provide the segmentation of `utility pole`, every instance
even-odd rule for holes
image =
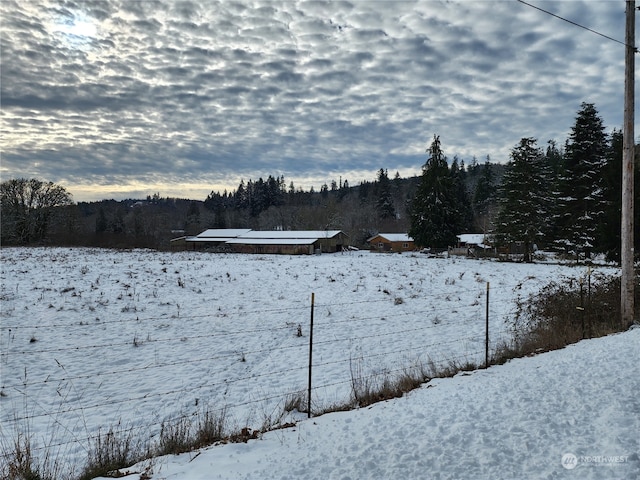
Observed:
[[[630,326],[634,320],[634,295],[635,285],[634,262],[634,148],[634,104],[635,38],[635,0],[626,0],[625,67],[625,81],[624,104],[623,139],[622,193],[621,226],[621,319],[623,328]]]

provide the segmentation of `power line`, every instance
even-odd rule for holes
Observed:
[[[545,13],[559,19],[578,27],[600,36],[617,43],[633,48],[636,53],[638,52],[637,47],[628,45],[624,42],[611,37],[585,26],[571,20],[565,18],[536,6],[526,2],[523,0],[516,0],[519,2],[530,7]]]

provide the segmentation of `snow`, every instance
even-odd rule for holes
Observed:
[[[640,402],[637,395],[640,389],[640,327],[625,333],[581,342],[563,349],[446,379],[434,380],[401,398],[354,411],[328,414],[298,423],[295,427],[266,433],[260,439],[238,444],[219,445],[188,454],[158,458],[129,469],[140,472],[149,467],[152,478],[197,480],[230,479],[389,479],[393,478],[468,479],[569,478],[582,479],[632,479],[640,476]]]
[[[471,245],[476,245],[481,246],[484,242],[487,236],[483,234],[462,234],[457,236],[459,242],[464,243]]]
[[[270,238],[249,238],[245,236],[242,236],[238,238],[228,240],[226,243],[231,245],[235,244],[268,245],[310,245],[316,242],[319,238],[306,238],[302,237],[298,238],[282,238],[278,239]]]
[[[38,445],[49,445],[69,465],[81,465],[96,431],[133,429],[146,439],[158,434],[161,421],[226,409],[229,427],[259,429],[265,424],[298,421],[296,428],[271,432],[246,444],[219,446],[190,454],[152,460],[153,478],[297,478],[304,470],[306,478],[388,478],[403,474],[411,478],[471,478],[462,471],[476,471],[479,478],[539,477],[566,473],[557,458],[568,451],[578,455],[629,455],[627,462],[605,467],[579,466],[592,479],[603,469],[616,478],[637,468],[639,403],[630,392],[638,391],[638,331],[633,331],[448,380],[435,380],[401,399],[352,412],[326,415],[308,420],[298,412],[282,415],[285,398],[307,392],[310,297],[314,293],[313,411],[349,401],[353,367],[365,375],[394,373],[419,364],[473,361],[481,364],[484,358],[486,290],[490,281],[490,345],[510,337],[516,301],[536,293],[546,283],[586,275],[586,269],[548,264],[526,265],[464,259],[432,259],[420,254],[378,255],[360,252],[315,256],[279,256],[56,248],[22,249],[1,249],[1,350],[0,445],[6,445],[25,424]],[[602,266],[592,275],[615,275],[618,269]]]
[[[251,230],[237,237],[240,239],[311,239],[315,240],[319,239],[332,238],[341,233],[341,230],[295,230],[289,231],[283,230],[257,231]]]
[[[251,231],[250,229],[208,229],[198,234],[195,238],[201,239],[218,238],[235,238]]]
[[[382,237],[390,242],[412,242],[414,239],[407,234],[401,233],[380,233],[372,237],[367,240],[369,242],[374,239],[378,237]]]
[[[277,244],[296,245],[309,245],[320,239],[328,239],[334,237],[343,232],[336,230],[312,231],[284,231],[280,230],[262,231],[257,231],[246,229],[209,229],[194,237],[188,237],[187,242],[209,242],[213,241],[222,243],[233,244],[244,244],[273,245]]]

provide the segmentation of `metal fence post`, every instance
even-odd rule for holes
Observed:
[[[587,311],[588,315],[587,319],[588,323],[588,334],[589,338],[592,338],[593,334],[592,316],[591,303],[591,266],[589,266],[587,275],[588,277],[587,301],[586,306],[587,304]]]
[[[485,344],[485,368],[488,368],[489,364],[489,300],[490,286],[490,282],[487,282],[486,291],[486,316],[485,325],[486,329]]]
[[[585,318],[585,313],[584,290],[584,280],[581,276],[580,281],[580,305],[579,309],[581,313],[582,338],[582,339],[586,339]]]
[[[311,295],[311,303],[310,324],[309,347],[309,355],[308,378],[308,418],[311,418],[312,413],[311,410],[312,379],[312,358],[313,336],[314,307],[314,292]]]

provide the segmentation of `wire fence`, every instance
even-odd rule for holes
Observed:
[[[418,301],[408,301],[390,294],[379,300],[332,302],[328,299],[298,299],[292,307],[228,311],[189,315],[185,308],[172,317],[124,313],[122,318],[77,323],[58,319],[50,323],[28,322],[21,324],[9,322],[2,326],[0,361],[2,371],[2,401],[5,407],[10,401],[13,408],[3,408],[0,433],[5,443],[15,432],[37,430],[43,442],[32,446],[34,452],[64,448],[71,461],[78,461],[107,428],[115,434],[138,432],[151,438],[158,435],[160,424],[207,414],[219,414],[242,426],[258,429],[284,422],[289,416],[304,413],[311,416],[339,405],[353,405],[354,382],[384,379],[405,374],[408,370],[428,367],[435,370],[452,365],[470,364],[483,367],[498,344],[510,341],[519,308],[513,297],[519,286],[502,284],[491,297],[489,283],[477,283],[475,290],[451,288],[446,297],[426,294]],[[55,345],[34,338],[38,335],[55,337],[60,343]],[[15,339],[33,336],[28,344]],[[48,366],[33,374],[36,365]]]

